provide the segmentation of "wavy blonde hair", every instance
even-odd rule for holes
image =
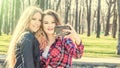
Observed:
[[[40,49],[43,49],[44,50],[47,45],[49,40],[47,34],[44,32],[43,27],[43,19],[42,19],[41,28],[41,32],[42,30],[41,37],[40,35],[38,39],[40,43]],[[55,19],[56,26],[57,25],[62,25],[60,16],[54,11],[49,9],[45,11],[44,10],[43,17],[42,18],[44,18],[44,16],[49,15],[54,17]]]
[[[22,33],[25,32],[26,29],[30,29],[28,28],[30,21],[31,20],[33,15],[38,12],[42,15],[42,13],[41,9],[35,6],[31,6],[27,8],[23,13],[19,19],[16,27],[12,36],[12,37],[8,51],[7,55],[6,62],[7,63],[6,68],[14,68],[14,66],[16,62],[16,57],[14,56],[16,56],[15,52],[15,48],[17,43],[21,38]]]

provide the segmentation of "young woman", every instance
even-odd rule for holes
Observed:
[[[19,20],[16,27],[14,32],[12,38],[9,48],[7,58],[6,60],[7,64],[7,68],[40,68],[40,58],[39,60],[40,55],[39,48],[39,44],[36,38],[35,37],[36,32],[39,30],[41,23],[42,13],[41,9],[34,6],[30,6],[32,7],[29,7],[24,11]]]
[[[69,24],[68,26],[72,29],[70,30],[62,30],[65,32],[69,32],[71,33],[63,38],[64,37],[56,37],[54,33],[54,29],[56,25],[61,25],[61,24],[60,20],[58,16],[54,11],[50,10],[46,10],[44,13],[41,26],[45,34],[44,34],[46,38],[47,39],[46,44],[42,45],[40,45],[41,49],[40,50],[41,54],[40,56],[41,64],[44,65],[43,68],[71,68],[72,66],[72,58],[75,57],[73,58],[78,58],[82,56],[84,48],[84,46],[83,46],[78,34],[75,31]]]

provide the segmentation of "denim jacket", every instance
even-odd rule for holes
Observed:
[[[35,38],[33,33],[29,31],[27,31],[23,33],[21,40],[19,40],[19,42],[17,44],[16,49],[15,47],[16,53],[16,63],[14,68],[40,68],[41,67],[40,65],[40,61],[39,57],[40,59],[39,45],[39,44],[36,38]]]

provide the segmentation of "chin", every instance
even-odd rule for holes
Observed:
[[[37,30],[34,30],[35,33]]]
[[[46,34],[52,35],[54,33],[52,32],[53,33],[50,32]]]

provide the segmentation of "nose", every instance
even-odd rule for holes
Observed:
[[[50,24],[49,23],[48,28],[54,27]]]
[[[54,24],[53,23],[49,23],[49,26],[53,26]]]

